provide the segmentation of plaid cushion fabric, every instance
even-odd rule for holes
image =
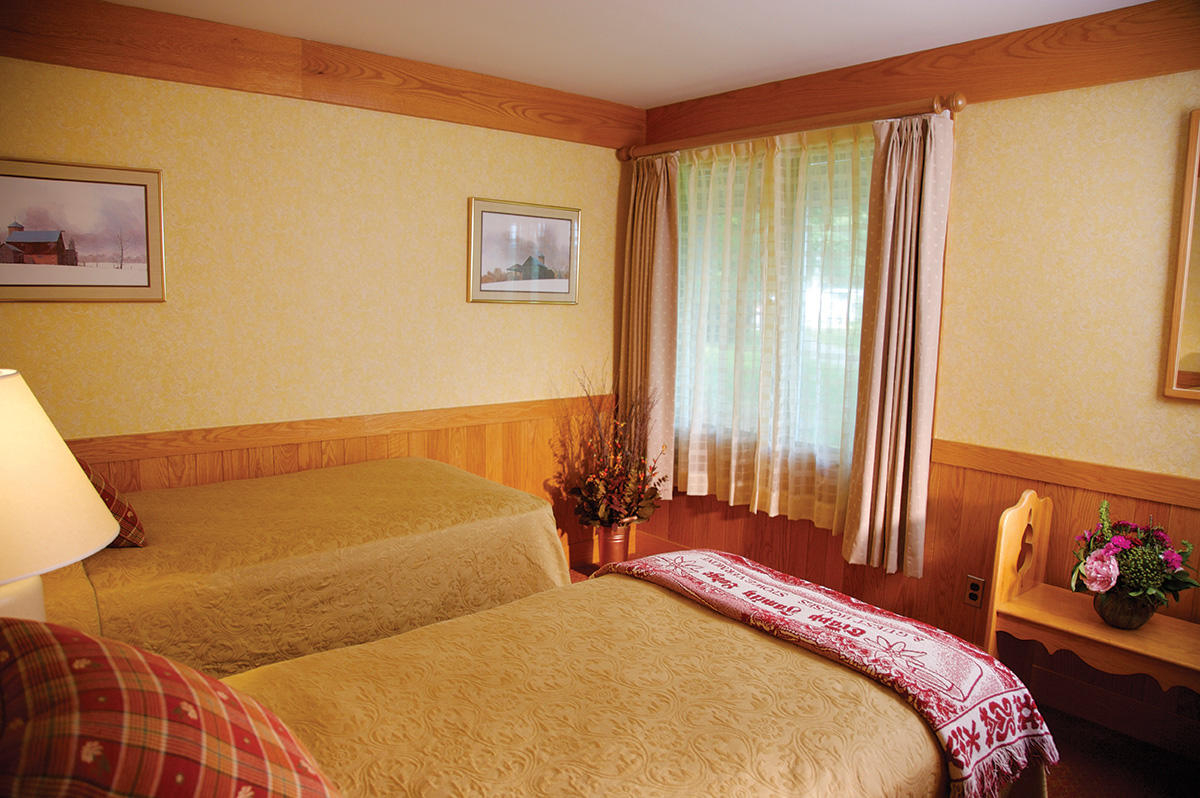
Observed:
[[[118,491],[100,474],[83,461],[78,460],[81,467],[107,506],[119,523],[119,529],[116,537],[107,546],[112,547],[140,547],[144,545],[145,537],[143,526],[135,511]]]
[[[62,626],[3,617],[0,621],[0,796],[227,796],[231,798],[263,798],[267,796],[335,796],[336,791],[314,765],[303,747],[275,715],[254,700],[192,669],[127,644],[95,637]]]

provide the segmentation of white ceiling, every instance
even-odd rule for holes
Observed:
[[[1126,0],[769,0],[117,0],[121,3],[493,75],[644,108],[1017,30],[1137,4]]]

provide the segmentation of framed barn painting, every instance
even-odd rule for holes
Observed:
[[[578,287],[580,209],[470,198],[469,270],[468,300],[473,302],[576,304]]]
[[[164,267],[162,221],[161,175],[159,171],[0,159],[0,289],[0,301],[162,301],[164,297]]]

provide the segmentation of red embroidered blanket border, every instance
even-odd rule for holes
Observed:
[[[597,571],[593,578],[609,573],[621,573],[659,584],[725,615],[858,670],[903,695],[932,728],[946,754],[953,796],[972,798],[995,795],[1033,761],[1056,764],[1059,755],[1049,731],[1026,688],[1008,668],[978,648],[945,631],[855,599],[828,588],[777,572],[740,556],[711,550],[688,550],[610,564]]]

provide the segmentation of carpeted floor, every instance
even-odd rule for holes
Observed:
[[[1047,770],[1047,787],[1050,798],[1072,798],[1076,796],[1091,798],[1193,798],[1200,794],[1200,760],[1190,760],[1091,723],[1051,709],[1043,709],[1043,715],[1055,739],[1060,755],[1060,764]]]

